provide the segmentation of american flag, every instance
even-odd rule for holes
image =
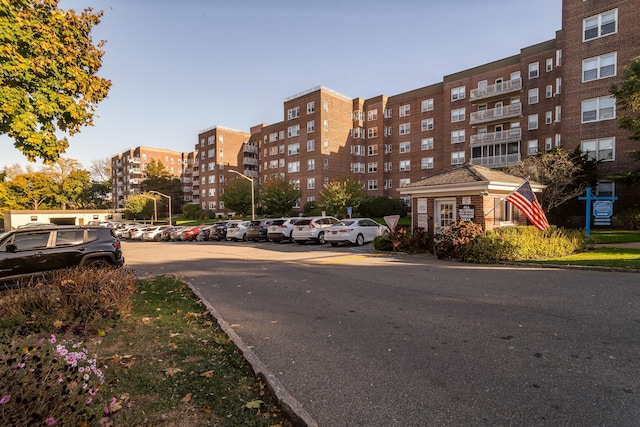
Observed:
[[[528,179],[509,195],[506,199],[508,201],[518,208],[529,220],[534,226],[540,230],[544,230],[550,226],[543,211],[530,185]]]

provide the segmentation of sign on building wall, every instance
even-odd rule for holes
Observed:
[[[417,201],[417,213],[420,214],[427,214],[427,198],[418,198]]]
[[[471,221],[474,219],[475,213],[474,205],[464,205],[459,208],[458,213],[460,219],[467,221]]]

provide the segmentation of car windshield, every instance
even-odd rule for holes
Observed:
[[[310,219],[300,219],[295,222],[295,226],[296,225],[300,226],[309,225],[311,221]]]
[[[339,222],[335,224],[333,225],[335,226],[348,226],[353,225],[355,221],[351,220],[344,220]]]

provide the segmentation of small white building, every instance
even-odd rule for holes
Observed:
[[[88,225],[93,221],[120,221],[124,219],[123,213],[115,210],[106,210],[10,210],[5,213],[4,220],[4,229],[8,231],[30,223],[52,223],[58,225]]]

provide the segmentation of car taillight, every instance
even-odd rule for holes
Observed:
[[[344,233],[348,233],[352,231],[354,229],[339,229],[338,232]]]
[[[120,249],[120,242],[113,242],[113,247],[116,249]]]
[[[309,225],[310,228],[316,228],[314,224],[310,222]]]

